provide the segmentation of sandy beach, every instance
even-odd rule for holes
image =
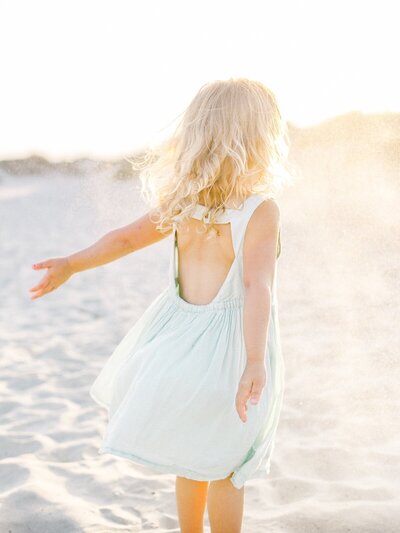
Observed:
[[[400,343],[399,264],[400,186],[397,167],[372,153],[357,152],[357,146],[341,143],[322,147],[297,146],[292,153],[304,176],[279,199],[282,221],[278,282],[281,336],[286,368],[285,398],[269,477],[251,481],[246,487],[243,533],[394,533],[400,531],[399,347]],[[0,378],[0,533],[101,533],[143,531],[178,532],[173,475],[157,474],[121,458],[97,455],[108,414],[89,397],[90,385],[118,342],[167,283],[170,238],[102,267],[77,274],[58,290],[32,302],[27,291],[45,274],[31,270],[31,264],[42,259],[66,255],[92,243],[105,232],[134,220],[146,211],[134,180],[113,180],[105,175],[80,176],[0,176],[0,306]],[[205,531],[211,531],[207,517]]]

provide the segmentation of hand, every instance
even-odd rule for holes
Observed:
[[[266,383],[266,369],[264,360],[259,361],[247,361],[246,365],[239,383],[236,398],[236,408],[240,418],[243,422],[247,422],[247,401],[251,396],[251,403],[256,405],[261,396],[264,387]]]
[[[44,295],[54,290],[70,278],[74,272],[73,271],[67,257],[62,257],[60,258],[55,258],[46,260],[32,265],[32,268],[36,270],[47,268],[48,270],[45,275],[39,283],[28,290],[34,294],[31,297],[32,300]]]

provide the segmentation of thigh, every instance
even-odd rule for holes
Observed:
[[[208,492],[207,501],[208,514],[212,532],[215,533],[239,533],[241,529],[243,517],[244,499],[244,485],[241,489],[237,489],[232,483],[231,479],[233,472],[228,476],[221,480],[211,481]]]
[[[176,475],[176,497],[177,509],[181,532],[184,533],[199,533],[203,531],[203,518],[206,505],[209,481],[198,481]]]

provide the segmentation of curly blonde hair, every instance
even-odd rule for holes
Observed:
[[[142,193],[152,210],[151,217],[160,232],[169,232],[174,224],[178,227],[188,218],[198,203],[206,207],[205,215],[211,228],[220,213],[225,211],[227,202],[232,198],[240,205],[249,195],[260,194],[266,197],[275,196],[284,184],[291,181],[291,175],[287,168],[288,139],[286,123],[283,119],[275,96],[272,91],[260,82],[241,78],[209,82],[202,86],[185,111],[173,135],[154,148],[149,149],[133,165],[139,172]]]

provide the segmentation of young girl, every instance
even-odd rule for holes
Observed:
[[[74,274],[112,261],[172,235],[168,286],[157,296],[111,354],[89,390],[92,398],[107,409],[109,421],[99,452],[125,458],[159,472],[176,475],[176,502],[181,531],[191,533],[202,532],[206,504],[213,533],[241,531],[245,481],[268,475],[283,395],[284,365],[281,352],[276,284],[277,258],[280,254],[280,211],[274,195],[282,184],[279,168],[284,168],[286,149],[286,128],[273,93],[260,82],[243,79],[229,79],[203,85],[189,106],[173,136],[148,154],[140,174],[143,192],[151,206],[147,214],[128,225],[109,232],[91,246],[66,257],[48,259],[32,266],[36,269],[48,268],[42,280],[31,290],[33,299],[53,291]]]

